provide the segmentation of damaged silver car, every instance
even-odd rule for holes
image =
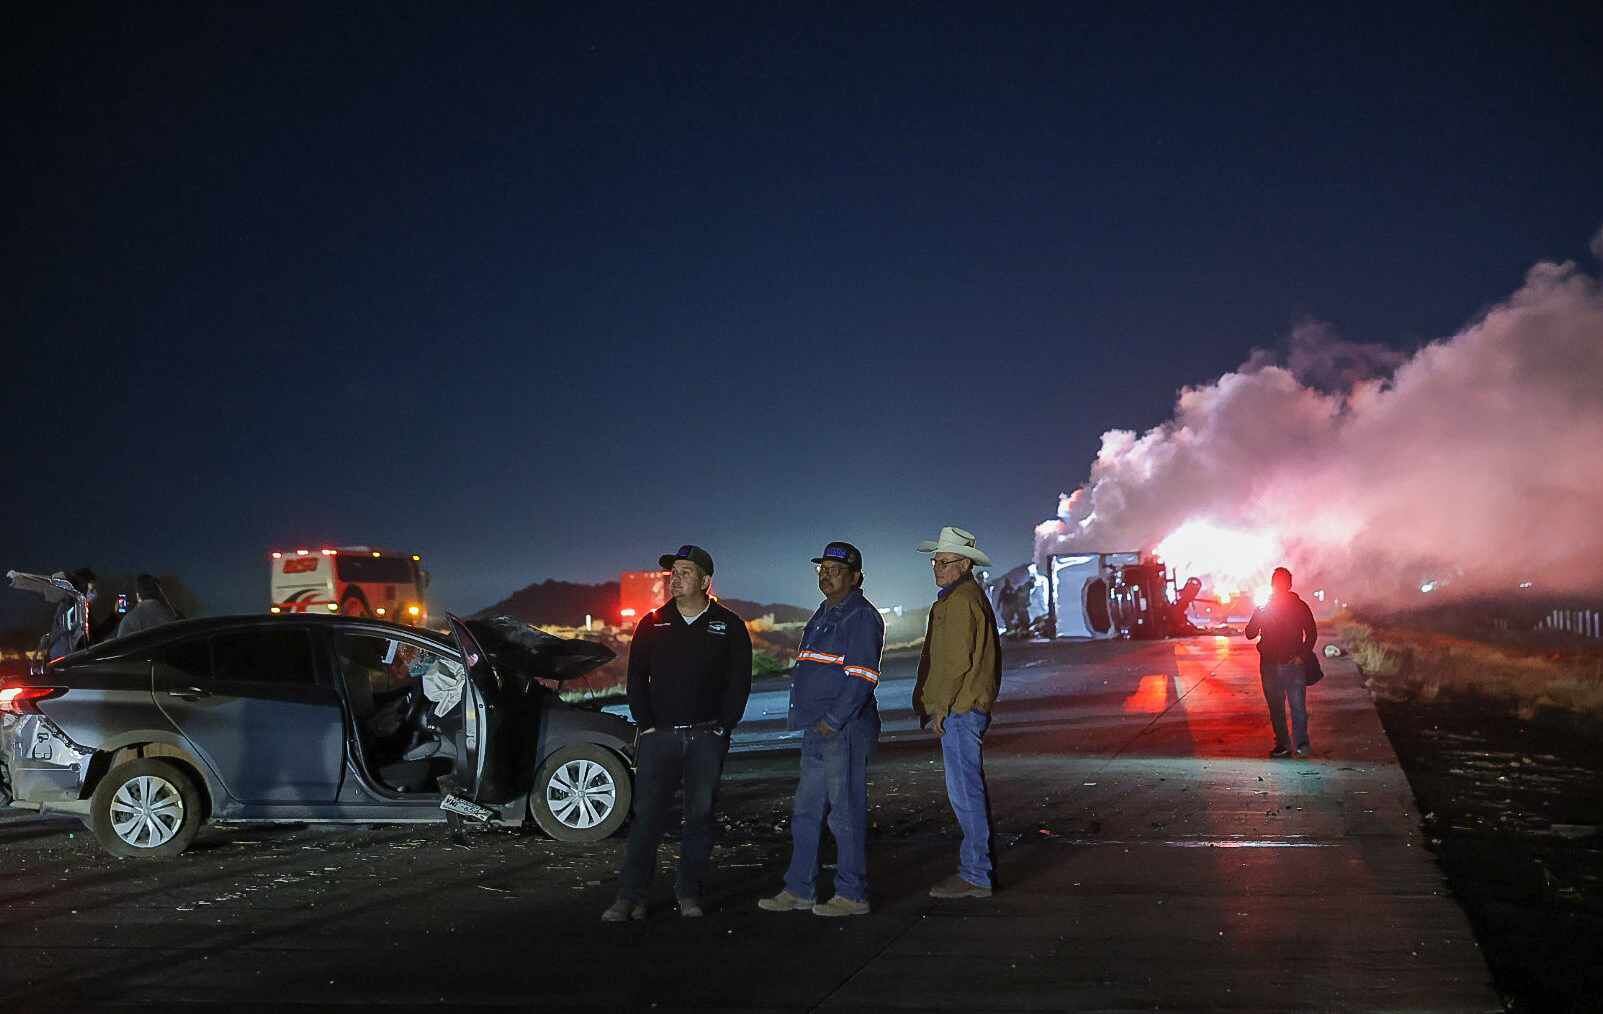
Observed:
[[[0,759],[14,806],[80,816],[108,852],[125,857],[167,857],[185,850],[203,825],[240,822],[353,823],[488,821],[507,825],[532,821],[559,841],[597,841],[615,832],[627,817],[632,796],[634,725],[618,716],[563,703],[544,682],[582,676],[614,658],[605,645],[556,638],[507,617],[466,621],[450,616],[451,637],[375,620],[297,615],[189,619],[99,644],[6,679],[0,687]]]

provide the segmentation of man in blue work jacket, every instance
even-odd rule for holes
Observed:
[[[830,917],[863,915],[869,912],[866,854],[868,816],[867,767],[881,729],[874,693],[878,682],[885,627],[881,614],[860,592],[863,579],[861,553],[848,542],[829,542],[820,558],[815,558],[819,587],[825,598],[805,628],[794,669],[789,709],[789,728],[803,730],[799,781],[794,800],[792,824],[793,853],[781,893],[759,900],[759,907],[770,912],[810,909],[815,915]],[[819,852],[825,820],[836,841],[837,867],[834,896],[826,903],[817,902],[815,887],[820,867]]]

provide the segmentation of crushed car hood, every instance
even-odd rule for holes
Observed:
[[[463,621],[499,670],[505,674],[562,681],[585,675],[613,660],[617,655],[605,645],[580,639],[565,639],[551,635],[512,617],[503,615]]]

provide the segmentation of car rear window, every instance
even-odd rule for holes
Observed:
[[[310,638],[304,630],[262,630],[241,631],[217,635],[211,639],[213,672],[218,680],[228,680],[275,683],[311,684],[316,682]]]

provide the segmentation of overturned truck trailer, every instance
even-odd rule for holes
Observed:
[[[1041,636],[1078,639],[1157,638],[1192,628],[1182,619],[1177,628],[1173,615],[1178,597],[1163,562],[1133,551],[1053,555],[1040,562],[1017,567],[987,584],[1000,631],[1016,636]],[[1201,584],[1195,581],[1196,589],[1188,585],[1181,616]]]
[[[1114,606],[1114,593],[1122,567],[1141,564],[1140,552],[1116,552],[1050,556],[1047,561],[1048,579],[1048,607],[1051,613],[1054,636],[1062,638],[1112,639],[1123,635]]]

